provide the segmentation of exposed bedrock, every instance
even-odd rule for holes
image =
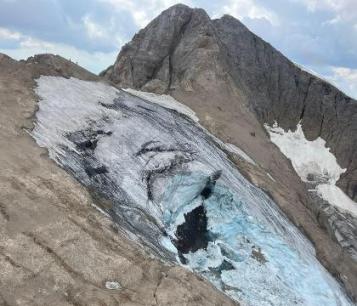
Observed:
[[[200,193],[202,200],[202,204],[192,210],[184,215],[185,222],[177,226],[176,235],[177,239],[174,243],[179,252],[186,254],[190,252],[195,252],[200,249],[206,249],[210,240],[210,234],[208,230],[208,222],[206,212],[204,205],[204,201],[210,197],[213,193],[216,182],[221,175],[222,171],[216,171],[208,178],[206,184]],[[185,261],[181,255],[181,260]]]
[[[179,252],[186,254],[190,252],[195,252],[200,249],[206,249],[208,244],[207,218],[204,206],[201,205],[184,215],[185,222],[177,227],[176,234],[177,240],[174,242]]]

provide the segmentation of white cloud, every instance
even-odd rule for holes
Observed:
[[[87,15],[82,18],[83,23],[88,35],[91,39],[102,38],[107,36],[107,31],[100,25],[94,22],[89,15]]]
[[[357,19],[357,0],[303,0],[302,2],[307,8],[310,12],[323,11],[330,11],[334,13],[335,17],[330,22],[343,21],[347,22],[354,21]],[[299,0],[292,0],[295,2],[299,2]]]
[[[245,16],[252,19],[264,19],[268,20],[271,24],[275,25],[279,24],[279,19],[277,15],[272,11],[256,3],[255,0],[228,0],[227,4],[223,5],[222,9],[217,12],[216,15],[219,16],[223,14],[228,14],[242,20]]]
[[[327,78],[329,79],[333,82],[348,95],[349,95],[353,98],[357,99],[357,69],[353,69],[344,67],[331,67],[333,74]]]
[[[31,49],[48,50],[50,49],[53,50],[55,45],[51,43],[40,40],[38,40],[34,38],[26,36],[23,36],[23,38],[20,42],[20,44],[19,44],[21,48]]]
[[[98,41],[99,40],[114,43],[119,46],[123,45],[125,42],[120,36],[117,30],[116,26],[115,21],[112,17],[105,25],[97,23],[98,22],[93,21],[90,15],[86,15],[82,18],[82,22],[85,29],[87,33],[87,36],[92,40]]]
[[[100,2],[104,2],[110,4],[116,9],[120,11],[128,11],[133,18],[136,25],[141,28],[145,27],[151,20],[164,10],[177,3],[177,1],[173,0],[144,0],[140,1],[122,0],[99,0]],[[192,5],[191,0],[184,0],[180,2],[187,5]]]
[[[18,32],[9,30],[5,28],[1,28],[0,26],[0,39],[9,40],[20,40],[22,36],[22,34]]]
[[[18,60],[27,58],[36,54],[47,53],[58,54],[65,58],[70,59],[74,62],[76,62],[83,67],[95,73],[97,73],[109,66],[113,64],[117,55],[117,51],[110,52],[106,53],[102,52],[88,52],[63,43],[53,43],[37,39],[23,34],[19,32],[13,32],[4,28],[0,28],[0,39],[16,40],[19,45],[17,49],[0,49],[0,52],[4,53]]]

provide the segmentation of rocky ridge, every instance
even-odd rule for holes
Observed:
[[[123,47],[114,65],[100,74],[122,87],[132,87],[138,89],[157,92],[194,91],[201,89],[211,90],[222,85],[218,83],[224,80],[234,83],[235,89],[241,93],[242,99],[255,114],[261,123],[271,123],[276,122],[285,129],[295,129],[298,123],[302,122],[304,132],[309,140],[323,137],[336,156],[341,166],[347,169],[339,181],[339,185],[351,199],[357,200],[357,135],[357,103],[329,83],[305,71],[290,61],[273,47],[251,32],[238,20],[228,15],[212,21],[203,9],[192,9],[183,5],[176,5],[163,13],[135,36],[132,41]]]
[[[270,45],[251,32],[239,20],[227,15],[212,21],[203,9],[192,9],[183,5],[176,5],[163,13],[135,36],[132,41],[123,47],[115,64],[100,74],[120,86],[159,92],[174,92],[178,90],[189,91],[220,86],[219,81],[227,80],[234,83],[235,88],[243,95],[242,99],[257,116],[261,123],[272,123],[276,120],[284,129],[295,129],[298,122],[302,122],[304,132],[309,140],[315,139],[321,136],[336,156],[341,166],[347,169],[339,181],[339,186],[353,199],[357,199],[357,152],[356,148],[357,138],[357,103],[329,83],[305,71],[290,61]]]

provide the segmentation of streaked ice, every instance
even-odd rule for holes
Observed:
[[[101,83],[54,77],[42,76],[37,81],[36,92],[40,98],[35,127],[32,134],[39,145],[48,149],[51,157],[85,186],[113,203],[105,212],[126,230],[129,236],[168,262],[175,259],[180,261],[175,244],[177,228],[185,222],[185,216],[194,209],[202,205],[208,220],[207,224],[210,240],[206,248],[182,255],[186,260],[187,267],[202,275],[223,291],[244,305],[353,305],[337,282],[316,259],[313,246],[286,217],[269,197],[243,177],[226,155],[224,145],[200,126],[191,110],[168,97],[161,97],[159,104],[156,97],[138,93],[134,91],[126,92]],[[208,199],[201,194],[211,175],[217,171],[223,171]]]

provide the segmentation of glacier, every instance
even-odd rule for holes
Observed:
[[[228,157],[224,144],[207,132],[198,122],[194,113],[183,106],[179,107],[172,100],[156,103],[145,94],[137,95],[135,91],[123,91],[103,83],[83,81],[73,78],[41,76],[37,81],[36,92],[39,98],[39,108],[32,134],[39,146],[46,148],[51,158],[70,173],[99,199],[107,200],[112,205],[103,205],[99,209],[109,216],[134,240],[147,248],[153,254],[169,263],[179,263],[203,276],[218,288],[244,305],[352,305],[342,288],[317,260],[313,246],[288,219],[267,195],[244,178]]]

